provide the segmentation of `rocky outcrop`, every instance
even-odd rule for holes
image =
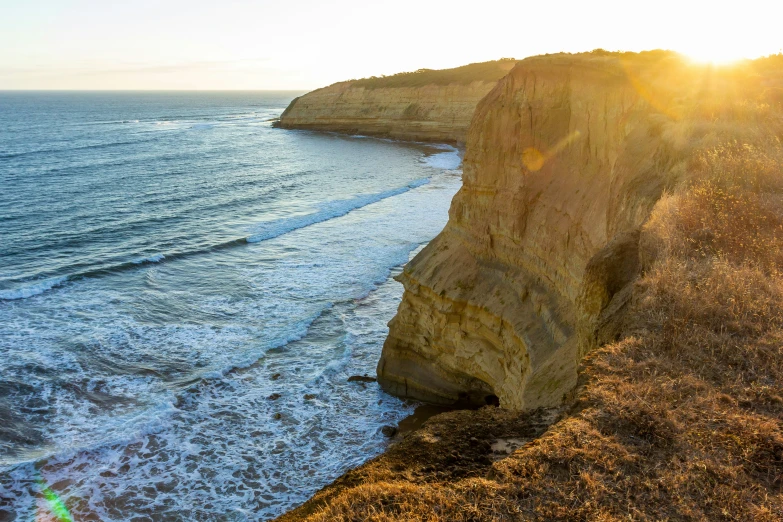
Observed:
[[[294,100],[281,116],[277,125],[283,128],[315,130],[388,137],[401,140],[464,143],[469,125],[477,104],[516,63],[513,59],[471,65],[455,69],[436,71],[425,70],[382,78],[341,82],[309,93]]]
[[[614,334],[632,283],[639,271],[638,230],[665,188],[678,180],[696,143],[712,139],[719,130],[700,123],[714,93],[727,91],[718,85],[732,80],[688,65],[672,53],[654,52],[637,55],[561,55],[537,57],[520,62],[479,104],[471,126],[464,161],[463,187],[454,198],[447,227],[398,276],[406,290],[384,346],[377,373],[380,385],[391,393],[441,404],[495,402],[513,410],[557,405],[576,384],[578,363],[586,350]]]

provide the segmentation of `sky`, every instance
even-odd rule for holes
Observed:
[[[779,28],[783,15],[783,0],[706,1],[662,0],[647,2],[604,0],[473,1],[371,0],[294,1],[204,0],[0,0],[0,89],[229,89],[308,90],[342,80],[428,68],[438,69],[507,57],[521,58],[544,53],[589,51],[593,49],[636,51],[660,48],[676,50],[701,60],[721,61],[779,53],[783,48],[783,33]]]

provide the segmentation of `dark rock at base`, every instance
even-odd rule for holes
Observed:
[[[305,394],[304,397],[305,400],[312,400],[316,398],[318,396],[315,394]]]
[[[374,377],[371,377],[367,375],[362,376],[356,375],[355,375],[348,378],[348,382],[375,382],[378,380]]]
[[[280,378],[281,376],[281,374],[279,373],[275,373],[269,378],[272,380],[276,380]]]
[[[452,407],[423,404],[416,407],[413,414],[401,420],[398,424],[399,435],[403,437],[412,432],[418,429],[431,417],[449,411],[453,411]],[[437,437],[441,436],[440,431],[436,429],[432,434]]]
[[[390,438],[397,434],[398,430],[399,429],[395,426],[387,425],[382,427],[381,431],[383,435]]]
[[[273,419],[278,420],[282,419],[282,414],[278,412],[272,415]]]
[[[508,480],[507,467],[498,472],[493,466],[494,462],[501,459],[491,454],[491,445],[500,439],[505,440],[513,439],[522,444],[540,437],[560,416],[560,409],[543,409],[525,413],[516,412],[493,407],[484,407],[478,410],[452,410],[429,416],[417,430],[406,433],[401,421],[397,434],[387,440],[388,447],[384,454],[345,474],[335,482],[321,490],[315,497],[298,508],[279,518],[274,522],[302,522],[342,494],[364,484],[377,484],[377,476],[399,483],[430,484],[434,487],[449,487],[464,479],[475,478],[482,479],[495,473],[504,480]],[[422,405],[418,417],[434,412],[432,406]],[[504,452],[502,458],[510,456]],[[385,429],[381,432],[388,437]],[[491,520],[487,517],[480,520]]]
[[[280,398],[281,396],[282,395],[278,393],[274,393],[267,397],[268,400],[276,400]]]

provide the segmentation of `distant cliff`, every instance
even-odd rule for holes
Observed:
[[[277,125],[283,128],[333,131],[354,134],[381,136],[405,140],[463,143],[476,105],[515,64],[514,60],[506,59],[443,70],[423,70],[386,77],[347,81],[316,90],[293,100],[281,116]]]

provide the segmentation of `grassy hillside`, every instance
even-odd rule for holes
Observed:
[[[439,70],[423,69],[412,72],[404,72],[389,76],[375,77],[352,81],[353,86],[370,89],[385,88],[413,88],[428,85],[468,84],[477,81],[495,82],[505,76],[516,63],[515,59],[501,59],[501,60],[470,64],[456,68]]]

